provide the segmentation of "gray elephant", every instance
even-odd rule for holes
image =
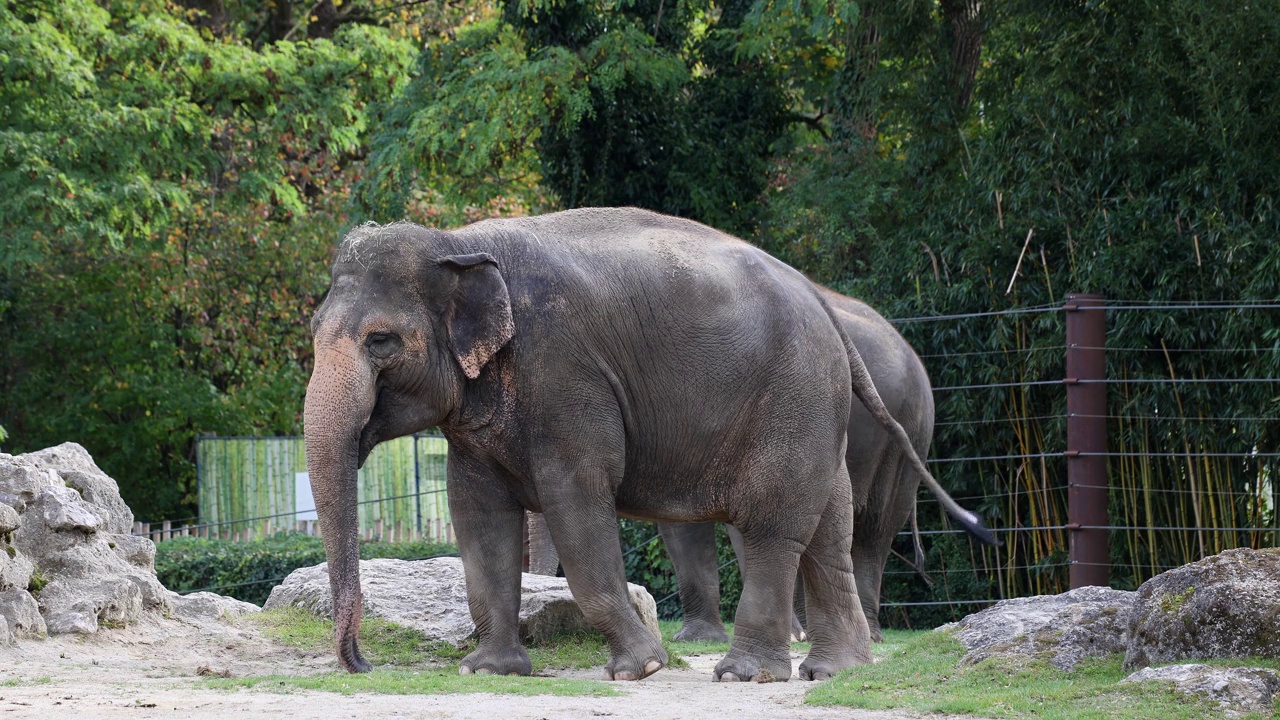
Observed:
[[[667,653],[629,606],[615,515],[671,522],[729,521],[744,534],[746,581],[731,649],[715,670],[717,680],[786,679],[791,675],[788,619],[797,571],[805,581],[807,624],[814,645],[799,674],[817,680],[869,659],[869,629],[857,605],[851,557],[852,497],[844,457],[852,390],[924,470],[905,433],[883,405],[856,349],[845,336],[824,297],[801,274],[750,245],[699,224],[635,209],[586,209],[530,218],[486,221],[446,233],[406,223],[358,226],[342,240],[332,267],[330,292],[312,320],[316,361],[304,408],[306,452],[329,563],[338,657],[349,672],[370,669],[356,644],[362,609],[358,561],[356,473],[376,443],[435,426],[449,439],[448,494],[479,645],[459,663],[461,673],[529,674],[531,665],[518,636],[523,511],[544,512],[574,597],[611,646],[606,679],[644,678],[667,664]]]
[[[853,544],[851,550],[858,595],[874,642],[883,640],[879,619],[880,590],[884,566],[898,531],[910,520],[914,540],[916,569],[923,573],[924,559],[915,520],[916,493],[921,479],[886,432],[876,427],[866,408],[856,402],[851,408],[846,459],[855,504]],[[927,457],[933,431],[934,407],[929,376],[916,353],[892,325],[866,303],[825,289],[826,297],[848,337],[859,350],[883,402],[908,433],[918,457]],[[728,641],[721,617],[714,523],[657,524],[676,572],[685,623],[674,639],[685,641]],[[531,573],[554,574],[559,560],[540,515],[533,513],[529,519]],[[728,532],[740,562],[743,556],[741,534],[730,526]],[[803,622],[793,616],[792,636],[804,639]],[[804,613],[801,582],[795,596],[797,615]]]

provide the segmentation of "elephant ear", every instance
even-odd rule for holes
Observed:
[[[473,380],[478,378],[483,366],[514,337],[515,329],[508,289],[493,257],[485,252],[473,254],[448,256],[439,260],[440,265],[457,273],[457,284],[444,317],[451,347],[458,362],[467,377]]]

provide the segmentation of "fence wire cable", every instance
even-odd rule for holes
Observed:
[[[900,318],[888,318],[890,323],[936,322],[937,321],[1013,315],[1029,314],[1062,311],[1062,306],[1055,304],[1047,305],[1033,306],[995,311],[989,311],[932,316],[923,316]]]

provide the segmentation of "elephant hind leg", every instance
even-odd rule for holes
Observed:
[[[659,523],[659,528],[676,573],[680,600],[684,615],[683,628],[673,637],[677,641],[727,642],[729,638],[720,616],[720,594],[714,523]]]
[[[852,541],[852,507],[850,499],[850,485],[842,470],[842,478],[836,484],[813,537],[800,559],[800,569],[806,593],[806,624],[812,644],[810,654],[800,666],[800,676],[807,680],[827,679],[839,671],[852,666],[871,662],[869,628],[858,599],[858,590],[849,549]]]

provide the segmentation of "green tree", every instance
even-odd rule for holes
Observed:
[[[388,113],[386,126],[375,140],[369,177],[360,194],[365,212],[378,217],[411,215],[448,224],[470,217],[466,207],[485,207],[493,198],[512,196],[520,208],[634,205],[698,219],[729,230],[748,232],[756,221],[757,198],[767,185],[769,160],[788,143],[792,127],[818,126],[811,96],[818,84],[807,71],[829,74],[838,51],[833,39],[856,13],[848,3],[809,3],[772,8],[741,1],[732,3],[643,1],[596,4],[574,1],[565,3],[508,2],[499,17],[459,28],[457,32],[429,43],[421,58],[418,78]]]
[[[109,10],[93,4],[48,0],[0,7],[0,58],[4,58],[0,108],[0,216],[5,217],[5,243],[0,249],[0,405],[19,451],[73,439],[89,448],[141,518],[189,515],[194,505],[194,439],[197,433],[296,433],[310,357],[307,324],[311,310],[323,292],[326,258],[345,219],[344,204],[376,102],[388,100],[404,83],[412,44],[366,25],[344,25],[328,39],[276,43],[256,49],[236,39],[213,40],[166,6],[143,2],[112,3]]]

